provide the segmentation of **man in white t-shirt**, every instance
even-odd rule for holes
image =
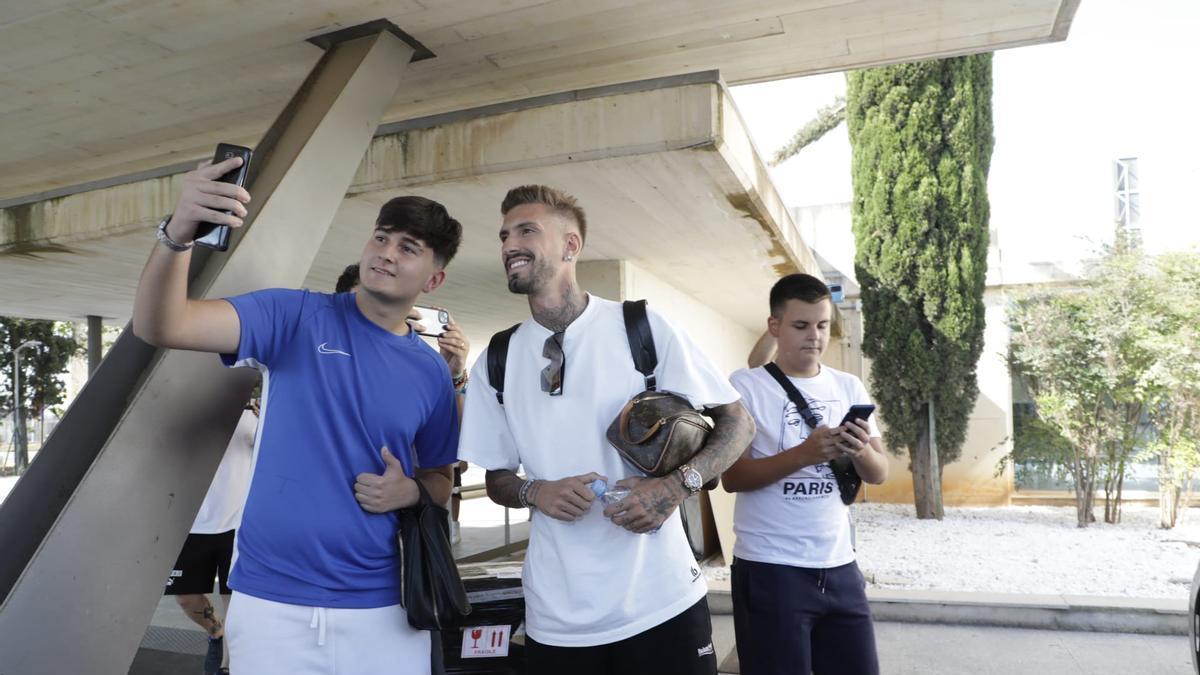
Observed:
[[[458,457],[485,467],[488,495],[500,505],[533,508],[532,526],[523,574],[526,603],[528,673],[532,675],[647,673],[693,675],[717,673],[704,579],[693,558],[676,507],[731,464],[753,436],[753,426],[734,390],[688,337],[654,311],[647,312],[659,361],[655,372],[659,389],[681,394],[715,420],[715,427],[699,454],[678,472],[661,478],[643,478],[624,463],[604,437],[607,427],[629,399],[646,387],[632,360],[620,303],[587,294],[576,282],[576,262],[586,237],[586,219],[572,196],[544,185],[511,189],[502,203],[501,255],[510,291],[527,295],[532,317],[520,325],[509,342],[502,403],[488,377],[486,352],[477,359],[467,396]],[[633,489],[628,497],[601,510],[588,483],[597,479]]]
[[[216,578],[222,598],[222,608],[227,611],[231,595],[228,580],[234,547],[235,530],[239,525],[252,471],[254,441],[258,425],[257,403],[252,401],[243,412],[220,463],[183,547],[166,583],[165,595],[174,595],[180,607],[190,619],[206,631],[209,641],[204,667],[205,675],[229,671],[221,666],[227,659],[224,647],[224,625],[207,594],[212,592]]]
[[[868,393],[859,378],[822,365],[820,359],[828,343],[833,306],[826,284],[808,274],[792,274],[778,281],[771,291],[768,330],[778,343],[777,365],[805,399],[817,425],[811,428],[781,385],[763,368],[737,370],[730,378],[756,422],[757,432],[749,448],[722,476],[724,489],[737,494],[734,521],[736,540],[732,570],[732,595],[738,656],[743,675],[852,673],[863,675],[879,672],[873,628],[863,577],[856,564],[847,505],[843,505],[829,460],[848,455],[863,482],[879,484],[887,478],[887,463],[873,417],[837,426],[852,405],[871,403]]]

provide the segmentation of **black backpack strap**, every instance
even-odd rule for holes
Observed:
[[[503,406],[503,396],[506,366],[509,344],[512,336],[521,324],[517,324],[493,335],[487,349],[487,367],[489,382],[495,390],[498,402]]]
[[[623,311],[625,326],[631,353],[635,367],[644,377],[647,390],[656,390],[656,381],[655,370],[657,366],[657,356],[651,327],[648,318],[646,308],[647,300],[631,301],[623,301]]]
[[[806,399],[774,362],[769,362],[762,367],[777,381],[784,390],[791,401],[796,405],[798,412],[810,429],[815,429],[819,423],[815,414],[811,410]]]

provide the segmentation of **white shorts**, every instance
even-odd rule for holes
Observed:
[[[430,674],[430,633],[411,628],[401,605],[367,609],[321,608],[273,602],[234,591],[227,614],[225,631],[232,675],[375,675],[388,672],[424,675]]]

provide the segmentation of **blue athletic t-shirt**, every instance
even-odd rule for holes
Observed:
[[[221,356],[226,365],[259,367],[264,376],[261,430],[254,472],[237,536],[237,555],[229,586],[242,593],[276,602],[333,608],[371,608],[397,604],[401,597],[396,514],[370,514],[357,503],[353,489],[358,473],[384,473],[383,446],[401,461],[410,478],[416,467],[437,467],[455,463],[458,438],[457,407],[445,361],[414,333],[398,336],[369,321],[357,307],[353,293],[331,295],[299,290],[271,289],[228,298],[240,317],[241,331],[238,353]]]

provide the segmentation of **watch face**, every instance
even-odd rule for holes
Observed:
[[[689,468],[684,471],[684,486],[692,490],[699,490],[703,485],[702,476],[694,469]]]

